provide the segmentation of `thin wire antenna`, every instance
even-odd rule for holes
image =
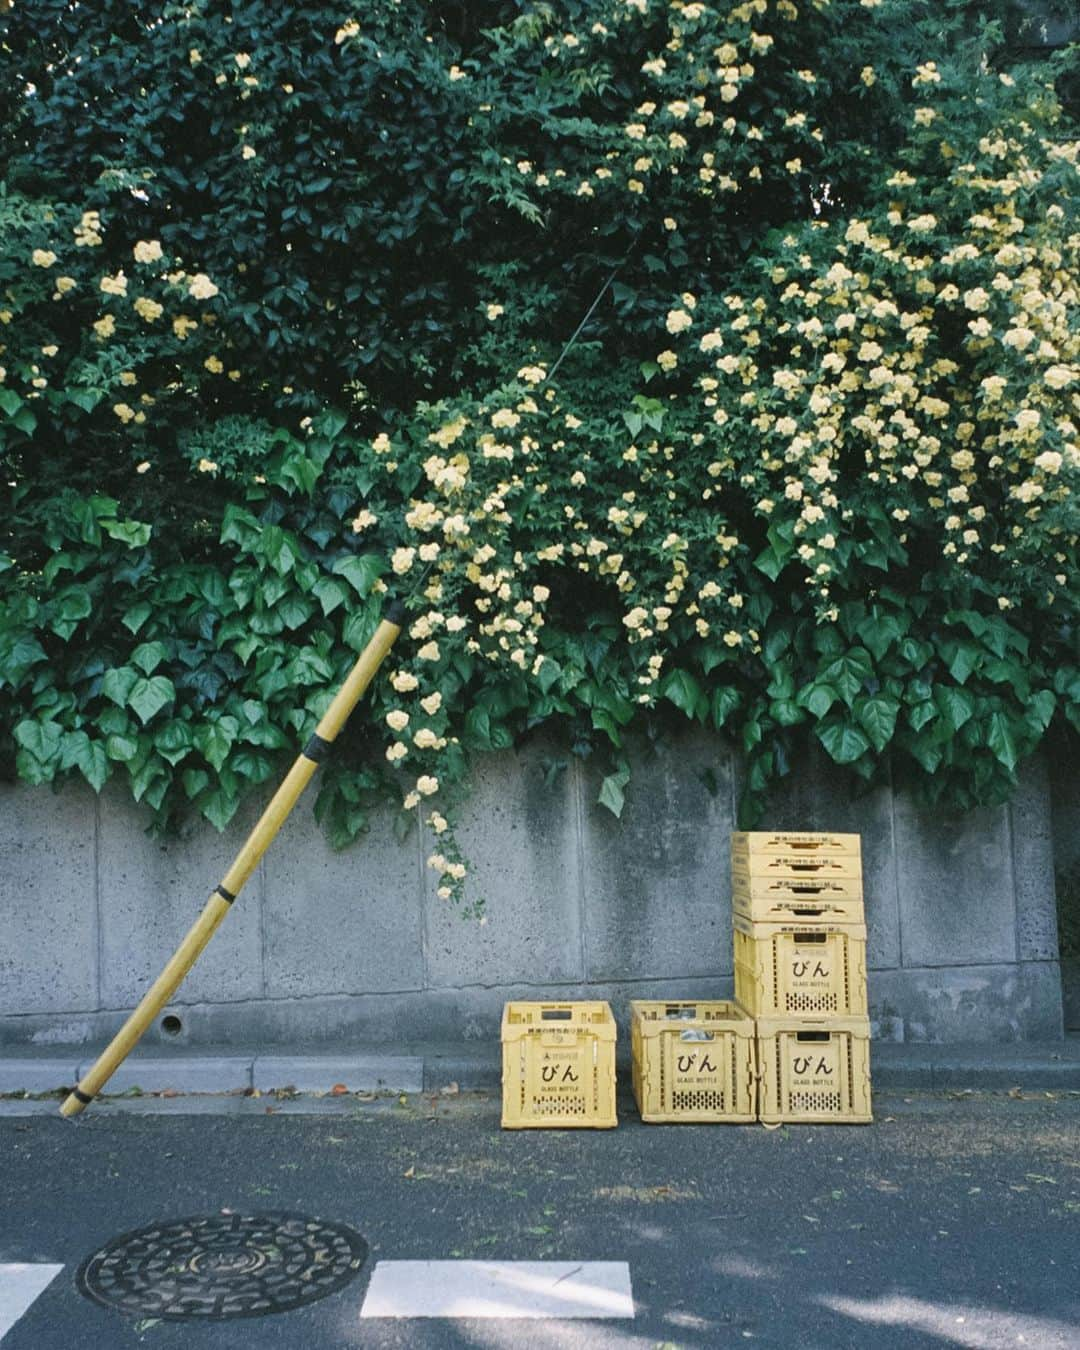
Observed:
[[[552,379],[559,366],[585,327],[599,303],[615,278],[625,265],[639,242],[640,235],[632,243],[627,252],[611,273],[598,293],[581,321],[543,382],[546,383]]]

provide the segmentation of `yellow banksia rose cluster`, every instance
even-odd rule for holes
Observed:
[[[805,65],[790,71],[791,53],[785,44],[803,33],[802,50],[813,50],[815,14],[828,8],[827,0],[811,0],[803,8],[788,0],[771,5],[764,0],[719,7],[696,3],[650,4],[648,0],[617,0],[602,17],[571,32],[537,31],[535,37],[556,69],[569,59],[586,70],[593,63],[610,62],[613,45],[640,42],[642,28],[648,26],[651,52],[637,67],[632,105],[618,123],[593,122],[587,143],[568,147],[547,162],[525,157],[505,161],[515,195],[527,194],[533,210],[540,210],[545,195],[572,196],[599,214],[617,208],[639,211],[654,194],[674,192],[703,199],[767,190],[768,181],[809,170],[817,161],[824,134],[817,121],[818,73]],[[777,131],[795,128],[804,151],[781,169],[764,150]],[[667,215],[664,228],[676,229],[675,218]],[[785,88],[785,99],[777,101],[775,88]]]
[[[925,207],[941,195],[934,184],[903,170],[889,180],[897,196],[883,215],[823,226],[787,239],[787,262],[773,270],[772,286],[757,295],[726,294],[716,303],[719,358],[697,379],[702,424],[714,449],[718,474],[749,457],[739,482],[753,491],[759,516],[791,522],[793,548],[824,616],[830,614],[831,590],[847,552],[846,540],[866,522],[859,503],[869,495],[885,503],[902,548],[915,528],[936,536],[941,556],[961,568],[984,567],[989,557],[1005,591],[1027,585],[1027,573],[1049,550],[1063,574],[1076,551],[1080,476],[1080,335],[1074,318],[1080,293],[1080,231],[1075,228],[1077,144],[1055,142],[1032,131],[1025,137],[984,136],[976,158],[949,166],[951,198],[964,205],[964,216],[945,223]],[[1048,192],[1026,204],[1019,191],[1052,173],[1071,194],[1056,202]],[[654,618],[637,609],[624,620],[635,634],[645,631]],[[1045,591],[1050,603],[1064,592],[1064,581],[1054,578]],[[756,453],[747,458],[739,448],[750,427]],[[920,80],[934,83],[932,62]]]
[[[221,292],[207,272],[180,270],[169,272],[160,239],[138,239],[122,245],[113,227],[108,240],[122,251],[112,267],[94,267],[92,250],[103,248],[107,235],[101,211],[92,209],[64,219],[50,213],[49,239],[29,248],[29,260],[35,276],[41,275],[41,285],[20,301],[20,307],[32,305],[38,289],[53,302],[95,298],[98,304],[83,312],[85,329],[73,342],[67,325],[63,340],[45,344],[41,351],[56,362],[55,384],[61,385],[65,360],[81,373],[76,384],[86,379],[86,362],[105,362],[99,383],[131,387],[141,378],[134,369],[117,370],[112,354],[122,343],[136,369],[143,358],[156,359],[162,332],[183,343],[215,320],[204,306]],[[147,424],[147,410],[183,389],[183,384],[170,375],[159,391],[142,393],[137,409],[122,399],[106,401],[121,426],[131,432]],[[17,376],[21,375],[27,400],[41,398],[49,382],[33,365],[19,361],[4,375],[9,387],[18,388]],[[203,358],[203,368],[211,374],[226,374],[225,362],[215,353]],[[8,323],[15,320],[15,310],[5,311]],[[240,370],[229,370],[228,377],[239,380]],[[136,472],[146,472],[142,461],[133,466]]]

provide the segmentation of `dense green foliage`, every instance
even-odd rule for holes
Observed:
[[[379,797],[445,809],[473,751],[509,747],[542,723],[567,724],[575,751],[612,757],[600,799],[618,815],[629,778],[622,736],[637,719],[682,715],[730,734],[748,756],[747,819],[813,734],[837,763],[870,782],[890,763],[903,781],[955,807],[1002,799],[1050,725],[1080,727],[1076,573],[1080,326],[1077,316],[1077,145],[1068,56],[1049,61],[1012,7],[869,0],[724,4],[567,0],[556,3],[145,6],[29,0],[0,17],[0,463],[4,471],[0,708],[19,776],[37,783],[121,775],[164,827],[192,803],[220,828],[304,739],[374,625],[388,584],[411,596],[412,625],[323,775],[317,809],[336,844],[354,837]],[[437,809],[442,891],[458,891],[465,870]]]

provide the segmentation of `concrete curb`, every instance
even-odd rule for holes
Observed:
[[[224,1053],[217,1049],[168,1055],[134,1054],[126,1060],[108,1083],[106,1096],[134,1092],[192,1094],[228,1093],[252,1088],[267,1092],[288,1087],[302,1093],[327,1093],[341,1083],[351,1092],[432,1093],[454,1082],[462,1091],[499,1089],[501,1078],[501,1049],[497,1044],[463,1042],[350,1047],[335,1053],[268,1054],[262,1051]],[[874,1043],[871,1060],[872,1081],[877,1090],[1035,1090],[1080,1091],[1080,1036],[1059,1042],[1006,1045],[941,1045]],[[84,1049],[67,1048],[45,1056],[8,1049],[0,1056],[0,1094],[43,1093],[73,1086],[93,1065],[95,1057]],[[620,1076],[629,1079],[628,1046],[618,1060]]]

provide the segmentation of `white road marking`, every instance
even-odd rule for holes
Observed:
[[[63,1268],[62,1264],[28,1263],[0,1263],[0,1339],[6,1334]]]
[[[360,1317],[516,1318],[631,1318],[635,1316],[628,1263],[624,1262],[514,1261],[405,1261],[379,1261],[372,1275]]]

